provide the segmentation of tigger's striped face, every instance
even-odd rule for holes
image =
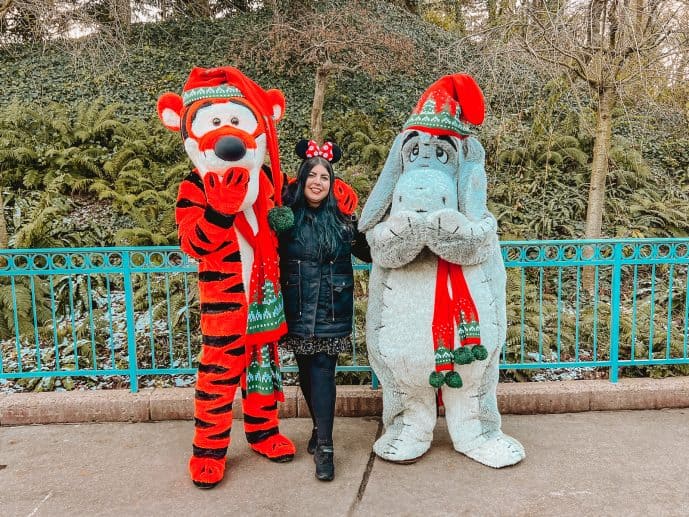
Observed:
[[[247,195],[241,210],[255,203],[258,192],[258,179],[266,151],[265,127],[262,118],[258,116],[246,105],[237,100],[222,101],[216,100],[202,100],[191,104],[182,114],[182,134],[186,151],[202,177],[208,172],[214,172],[221,176],[231,167],[241,167],[250,171],[250,175]]]
[[[185,111],[182,117],[183,128],[182,133],[185,143],[185,148],[199,170],[211,171],[221,175],[231,167],[241,167],[251,170],[256,163],[262,164],[265,153],[265,128],[261,119],[255,115],[249,107],[237,101],[215,101],[205,100],[194,103]]]
[[[164,107],[160,114],[163,121],[169,127],[177,126],[183,138],[185,150],[202,178],[210,171],[222,176],[231,168],[237,167],[247,169],[250,173],[248,191],[241,208],[243,210],[255,202],[258,192],[258,179],[266,152],[265,122],[259,113],[255,112],[251,105],[238,98],[234,99],[201,99],[177,111],[172,107]],[[166,116],[172,120],[166,121]]]

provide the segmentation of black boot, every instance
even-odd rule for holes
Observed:
[[[318,445],[314,454],[314,461],[316,465],[316,478],[322,481],[330,481],[334,479],[334,453],[332,445]]]
[[[307,446],[307,452],[310,454],[314,454],[315,451],[317,446],[317,429],[315,426],[312,431],[312,434]]]

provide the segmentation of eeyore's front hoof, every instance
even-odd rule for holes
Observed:
[[[398,436],[391,435],[387,433],[377,440],[373,447],[374,452],[382,459],[391,462],[403,464],[409,464],[417,461],[429,450],[431,443],[420,441],[403,433]]]
[[[420,460],[424,455],[423,453],[421,456],[410,459],[403,460],[385,456],[378,455],[379,457],[385,461],[401,465],[408,465],[413,464]]]
[[[520,442],[509,436],[501,433],[486,440],[476,447],[466,451],[457,449],[459,452],[478,462],[493,468],[500,468],[516,464],[525,458],[525,451]]]

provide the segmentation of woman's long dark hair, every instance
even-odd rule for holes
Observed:
[[[305,220],[306,216],[312,216],[313,232],[318,238],[318,255],[320,259],[330,257],[335,253],[338,246],[343,240],[351,238],[352,230],[352,223],[351,218],[342,213],[338,207],[337,202],[333,194],[333,186],[335,179],[333,169],[330,162],[321,157],[313,157],[303,161],[298,172],[296,186],[293,196],[287,196],[292,199],[288,204],[292,207],[295,217],[294,231],[293,235],[296,240],[304,245],[310,244],[305,241]],[[318,207],[314,209],[309,207],[304,194],[305,186],[309,174],[315,166],[320,164],[327,170],[330,177],[330,188],[328,194]]]

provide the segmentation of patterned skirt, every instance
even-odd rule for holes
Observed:
[[[296,354],[303,354],[308,355],[323,352],[330,355],[335,355],[352,350],[352,345],[351,336],[338,337],[334,338],[308,337],[309,338],[287,335],[281,339],[280,344],[291,351]]]

